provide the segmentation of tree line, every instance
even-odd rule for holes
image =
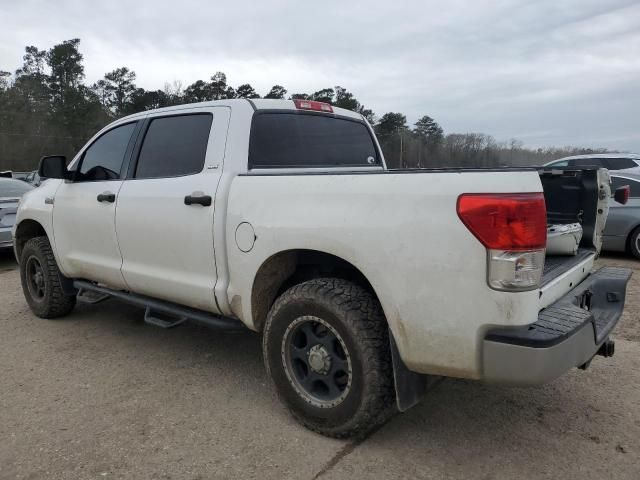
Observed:
[[[207,80],[198,80],[184,88],[180,82],[166,83],[163,89],[147,90],[136,85],[136,73],[124,66],[105,73],[104,78],[86,86],[80,39],[70,39],[43,51],[33,45],[25,47],[22,66],[13,73],[0,69],[0,169],[33,170],[42,155],[56,153],[71,157],[95,132],[114,119],[137,112],[174,105],[214,100],[237,98],[307,99],[320,101],[361,113],[374,127],[389,166],[393,168],[427,168],[449,166],[492,166],[538,164],[566,155],[589,152],[594,150],[569,147],[531,150],[515,139],[501,144],[489,135],[476,133],[445,133],[437,121],[426,114],[410,126],[402,113],[389,112],[378,117],[355,98],[354,94],[341,86],[330,87],[311,93],[290,93],[283,85],[274,85],[263,97],[248,83],[232,87],[223,72],[217,72]]]

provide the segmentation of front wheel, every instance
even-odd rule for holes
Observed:
[[[23,249],[20,260],[20,273],[23,292],[28,305],[35,315],[42,318],[54,318],[63,316],[69,313],[75,306],[76,297],[65,295],[61,285],[60,273],[47,237],[36,237],[27,241]]]
[[[298,421],[312,430],[331,437],[343,438],[365,433],[385,420],[391,411],[394,400],[393,378],[387,328],[379,303],[373,296],[361,287],[342,279],[327,278],[308,281],[290,288],[277,299],[267,318],[263,339],[263,349],[265,364],[280,397]]]
[[[629,238],[629,247],[630,251],[635,258],[640,259],[640,227],[637,227],[631,234]]]

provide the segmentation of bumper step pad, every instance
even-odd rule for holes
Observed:
[[[485,338],[490,341],[537,348],[546,348],[557,344],[565,340],[589,323],[593,326],[594,344],[600,344],[605,340],[621,316],[624,305],[627,283],[632,274],[630,269],[614,267],[604,267],[588,277],[576,287],[555,303],[541,311],[536,322],[523,327],[494,329],[489,332]]]

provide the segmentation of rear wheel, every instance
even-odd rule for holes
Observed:
[[[312,280],[292,287],[278,298],[268,315],[263,340],[263,352],[266,366],[280,397],[300,423],[317,432],[329,436],[342,438],[364,433],[384,421],[391,412],[394,398],[393,381],[387,329],[381,309],[374,297],[362,288],[345,280],[329,278]]]
[[[36,237],[27,241],[22,251],[20,262],[20,272],[23,291],[26,300],[30,308],[39,318],[54,318],[63,316],[69,313],[75,306],[76,297],[65,295],[61,286],[60,273],[47,237]]]
[[[631,234],[629,238],[629,247],[631,254],[640,260],[640,227],[637,227]]]

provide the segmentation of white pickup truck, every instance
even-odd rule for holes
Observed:
[[[591,272],[600,247],[610,194],[607,170],[455,169],[388,171],[374,133],[363,116],[322,103],[300,100],[228,100],[165,108],[121,118],[96,134],[68,165],[60,155],[42,158],[39,174],[48,180],[21,199],[13,234],[25,297],[35,315],[49,319],[70,313],[77,300],[94,303],[111,297],[144,306],[146,322],[165,328],[190,320],[221,329],[248,328],[262,334],[265,365],[281,398],[301,424],[328,436],[343,437],[359,434],[382,422],[396,408],[403,411],[415,404],[435,379],[447,376],[518,385],[547,383],[572,367],[586,367],[596,354],[613,355],[613,342],[608,338],[623,309],[629,271],[612,267]],[[576,255],[545,257],[546,223],[580,223],[584,233]]]

